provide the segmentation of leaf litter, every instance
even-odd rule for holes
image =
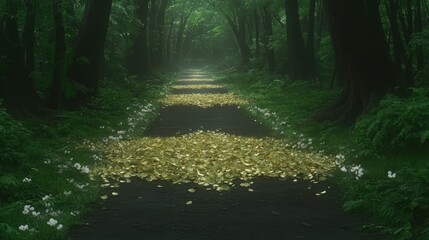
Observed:
[[[219,89],[226,88],[226,86],[225,85],[211,84],[201,84],[199,85],[175,85],[171,87],[174,89]]]
[[[164,106],[175,106],[179,105],[198,106],[198,107],[207,108],[215,106],[238,105],[247,105],[248,101],[240,98],[232,93],[227,93],[225,94],[189,94],[169,95],[164,98],[161,102]]]
[[[148,181],[161,180],[166,180],[177,184],[193,182],[201,186],[219,191],[228,190],[235,185],[235,180],[242,180],[241,187],[247,187],[251,191],[251,179],[260,176],[285,179],[301,177],[308,180],[323,180],[332,175],[332,171],[336,166],[334,156],[293,148],[291,143],[283,139],[245,137],[210,131],[200,131],[180,136],[163,138],[153,137],[146,137],[132,140],[103,143],[100,147],[107,160],[106,164],[98,166],[92,173],[100,176],[107,183],[112,180],[117,181],[128,181],[135,176]],[[191,194],[195,189],[189,189]]]

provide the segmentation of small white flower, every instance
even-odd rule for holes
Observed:
[[[62,223],[61,225],[60,223],[57,227],[57,230],[61,230],[63,227]]]
[[[26,177],[26,179],[25,177],[22,181],[26,183],[29,183],[33,180],[31,179]]]
[[[90,173],[90,171],[89,167],[85,166],[84,166],[80,169],[82,173],[86,173],[86,174]]]
[[[75,163],[73,166],[78,170],[82,169],[81,168],[81,165],[79,163]]]
[[[25,215],[26,215],[30,213],[30,211],[34,211],[34,208],[30,206],[32,205],[25,205],[23,211],[21,212]]]
[[[348,172],[347,168],[344,166],[341,168],[342,173],[343,172]]]
[[[391,172],[393,171],[388,171],[388,178],[392,179],[395,178],[396,178],[396,173]]]
[[[27,225],[21,225],[20,227],[19,225],[19,230],[24,231],[25,231],[29,230],[29,226]]]
[[[50,220],[46,223],[51,226],[56,226],[58,223],[58,221],[52,218],[50,218]]]
[[[38,217],[40,214],[40,212],[33,211],[32,214],[34,217]]]
[[[46,201],[50,199],[50,197],[51,196],[47,195],[41,199],[44,201]]]
[[[64,191],[64,195],[68,196],[71,195],[71,191]]]

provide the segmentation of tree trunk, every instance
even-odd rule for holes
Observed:
[[[367,110],[376,103],[393,87],[396,76],[393,70],[393,65],[389,56],[387,44],[381,23],[380,15],[378,9],[378,2],[371,0],[352,0],[348,1],[340,0],[325,0],[328,22],[337,60],[339,61],[343,71],[346,80],[341,98],[329,108],[320,111],[315,114],[314,118],[320,120],[328,120],[343,123],[353,123],[362,112]]]
[[[416,0],[416,5],[415,22],[414,27],[415,25],[415,33],[421,33],[423,32],[422,9],[422,0]],[[420,45],[418,45],[416,51],[417,65],[417,69],[420,70],[422,70],[426,64],[424,50],[423,52],[423,47]]]
[[[4,50],[5,59],[4,78],[3,84],[4,89],[2,89],[3,93],[5,107],[11,113],[17,115],[25,115],[30,114],[40,109],[39,100],[37,95],[33,78],[29,78],[28,72],[26,68],[25,50],[20,40],[18,28],[18,19],[16,15],[16,9],[11,9],[7,16],[2,17],[0,33],[1,33],[1,41],[0,45]]]
[[[308,78],[307,66],[306,59],[306,53],[303,35],[300,22],[298,2],[297,0],[285,0],[285,5],[287,25],[287,41],[289,57],[289,74],[292,80],[304,80]]]
[[[131,74],[134,74],[139,76],[144,75],[149,75],[151,72],[151,67],[149,54],[148,39],[148,24],[149,4],[149,0],[135,0],[136,8],[136,14],[141,24],[138,35],[133,44],[131,54],[128,60],[128,69]]]
[[[80,90],[77,95],[67,104],[72,107],[89,103],[92,98],[97,94],[99,83],[99,76],[102,59],[104,56],[104,48],[108,27],[112,3],[112,0],[88,0],[87,2],[83,19],[76,41],[74,48],[74,54],[71,67],[69,70],[68,75],[72,80],[86,88],[84,91]]]
[[[171,58],[171,51],[172,39],[174,24],[174,18],[170,19],[169,28],[166,40],[166,55],[165,60],[168,65],[172,59]]]
[[[274,49],[270,46],[270,42],[272,38],[273,34],[272,21],[272,16],[270,12],[269,11],[267,6],[264,6],[263,10],[264,16],[264,23],[265,43],[265,47],[266,59],[269,72],[270,71],[275,71],[276,68],[275,55]]]
[[[406,3],[405,16],[402,14],[402,10],[398,15],[402,29],[405,40],[405,44],[409,44],[411,40],[413,32],[413,25],[412,6],[411,1],[413,0],[405,0]],[[405,76],[404,80],[405,80],[401,87],[405,89],[414,85],[414,72],[413,67],[412,56],[405,55],[403,61],[404,61],[405,69]]]
[[[393,61],[394,65],[397,75],[403,77],[398,77],[399,82],[395,83],[403,89],[405,88],[405,83],[401,80],[405,78],[402,75],[402,64],[404,63],[406,56],[405,48],[398,23],[398,5],[397,0],[389,0],[386,4],[387,12],[388,12],[391,30],[391,36],[393,47]]]
[[[253,14],[255,27],[255,52],[256,56],[259,56],[260,54],[260,22],[257,10],[255,7]]]
[[[55,30],[55,47],[53,68],[51,89],[50,93],[50,97],[48,101],[48,106],[55,109],[59,107],[61,98],[61,90],[63,77],[64,65],[65,54],[66,50],[65,35],[65,30],[63,16],[63,4],[62,0],[53,0],[53,11]]]
[[[240,48],[241,58],[240,67],[244,69],[248,68],[251,64],[250,65],[251,52],[246,40],[246,32],[245,17],[243,16],[239,16],[238,21],[238,33],[237,40]]]
[[[152,11],[151,15],[152,27],[151,35],[152,39],[151,44],[152,53],[151,56],[152,60],[152,64],[155,68],[159,68],[163,65],[164,57],[164,45],[165,41],[164,38],[165,20],[165,16],[168,5],[170,2],[170,0],[152,0],[151,11]],[[159,1],[158,4],[154,2]]]
[[[31,0],[25,0],[26,9],[26,13],[25,22],[23,33],[23,37],[25,56],[25,62],[26,72],[29,86],[35,94],[36,90],[34,79],[35,71],[35,26],[36,14],[35,3]],[[33,97],[38,98],[37,95]]]
[[[311,78],[315,78],[316,77],[315,68],[315,54],[314,50],[315,44],[315,18],[316,0],[310,0],[309,22],[307,37],[307,51],[308,73]]]
[[[185,13],[182,14],[177,34],[177,39],[175,47],[175,58],[174,56],[175,61],[179,62],[182,54],[182,48],[183,36],[186,26],[188,19],[185,15]]]

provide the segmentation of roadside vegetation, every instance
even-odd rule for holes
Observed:
[[[226,84],[234,91],[252,103],[248,111],[261,121],[269,125],[281,136],[305,148],[334,154],[339,161],[343,161],[336,172],[335,180],[344,192],[344,208],[352,213],[364,214],[372,217],[374,223],[365,227],[372,231],[379,231],[390,239],[429,239],[429,190],[426,186],[429,182],[428,143],[428,132],[429,96],[426,88],[413,89],[413,95],[406,99],[389,95],[383,99],[378,107],[360,117],[355,125],[340,125],[329,122],[312,121],[311,116],[340,94],[340,89],[325,87],[322,83],[290,81],[281,76],[264,72],[251,72],[241,74],[221,73],[217,80]],[[310,145],[307,139],[312,139]]]
[[[98,98],[91,105],[72,111],[62,110],[48,117],[20,120],[12,119],[2,108],[0,118],[0,156],[2,160],[0,170],[0,239],[63,239],[70,226],[74,224],[79,224],[89,205],[100,200],[100,179],[91,179],[91,171],[98,164],[102,164],[103,158],[98,149],[94,147],[92,143],[97,142],[131,138],[135,136],[140,136],[156,115],[159,99],[167,90],[166,86],[170,79],[160,76],[144,83],[133,80],[127,80],[120,84],[102,87]]]

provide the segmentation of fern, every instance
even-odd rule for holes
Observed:
[[[357,123],[354,130],[354,134],[359,144],[365,149],[371,149],[381,152],[386,151],[399,150],[409,148],[420,148],[429,142],[429,99],[428,94],[429,90],[425,88],[413,89],[413,94],[410,98],[404,99],[393,96],[389,96],[380,103],[380,107],[367,115]]]

